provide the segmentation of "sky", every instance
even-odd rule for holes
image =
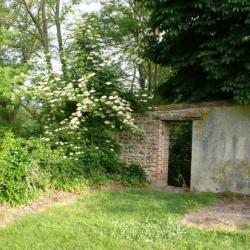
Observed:
[[[76,7],[75,12],[76,15],[80,14],[80,15],[84,13],[89,12],[99,11],[101,6],[100,4],[100,0],[82,0],[80,4]]]
[[[93,0],[95,1],[82,1],[84,2],[80,5],[79,9],[83,12],[91,12],[100,10],[100,1],[96,0],[98,1]]]
[[[72,15],[69,18],[68,22],[74,22],[80,19],[83,13],[98,12],[101,8],[100,0],[81,0],[81,3],[76,5],[73,11],[74,11]],[[67,1],[68,0],[64,1],[67,2]]]

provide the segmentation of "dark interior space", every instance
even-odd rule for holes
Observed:
[[[170,122],[170,141],[169,156],[168,185],[178,187],[190,187],[191,169],[191,165],[192,143],[192,122]]]

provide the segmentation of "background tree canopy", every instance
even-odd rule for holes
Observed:
[[[174,1],[162,0],[137,0],[146,6],[150,12],[150,24],[152,31],[151,35],[147,38],[148,45],[145,52],[147,57],[162,65],[170,65],[174,71],[174,75],[171,80],[161,86],[159,92],[170,102],[187,101],[192,102],[196,101],[213,100],[232,98],[237,102],[243,104],[249,103],[250,99],[250,0],[227,0],[223,1],[207,0],[192,0],[188,1],[178,0]]]

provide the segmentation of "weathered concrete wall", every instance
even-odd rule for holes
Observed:
[[[228,191],[237,193],[250,194],[250,106],[237,106],[230,103],[207,103],[209,104],[191,105],[173,105],[161,107],[156,111],[140,115],[135,116],[136,123],[142,132],[142,137],[125,133],[121,135],[120,142],[122,146],[121,157],[126,161],[130,163],[135,162],[141,163],[144,167],[149,181],[155,186],[167,186],[169,149],[169,122],[174,121],[193,121],[192,163],[191,170],[191,189],[195,191],[214,192],[226,192]]]
[[[141,135],[137,136],[128,133],[124,133],[120,135],[121,153],[121,158],[127,162],[130,163],[136,162],[141,164],[144,166],[147,178],[154,186],[166,186],[167,182],[168,161],[169,141],[168,128],[163,121],[154,118],[154,112],[150,112],[142,115],[135,115],[135,122],[137,126],[141,132]]]
[[[194,121],[193,126],[192,164],[191,171],[191,189],[199,191],[220,192],[227,192],[227,191],[246,194],[250,194],[250,106],[230,106],[226,107],[218,107],[207,109],[206,110],[203,121]]]

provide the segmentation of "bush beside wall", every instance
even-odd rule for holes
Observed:
[[[90,185],[101,184],[109,181],[130,184],[141,184],[146,180],[143,168],[139,165],[135,164],[127,165],[119,159],[116,153],[108,151],[103,151],[94,147],[86,150],[83,156],[76,161],[66,157],[65,152],[61,149],[52,149],[50,145],[43,142],[39,139],[27,140],[21,138],[17,138],[10,132],[5,132],[0,141],[0,202],[11,204],[11,205],[24,204],[30,201],[42,192],[49,188],[53,188],[70,191],[77,190]]]

